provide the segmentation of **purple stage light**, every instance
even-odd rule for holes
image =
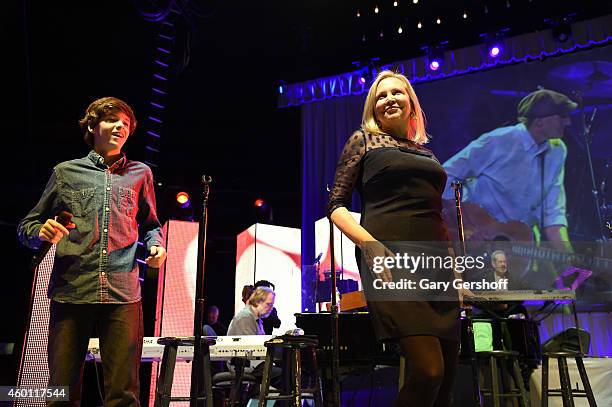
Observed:
[[[366,83],[366,80],[364,76],[360,76],[359,79],[359,83],[363,85]]]
[[[440,61],[433,59],[435,60],[430,61],[429,66],[430,70],[437,71],[440,67]]]
[[[493,45],[489,50],[489,55],[494,58],[500,55],[501,50],[500,46],[496,45]]]

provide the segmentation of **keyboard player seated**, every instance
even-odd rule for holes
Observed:
[[[505,291],[509,291],[519,289],[517,281],[513,277],[508,270],[508,264],[506,254],[503,250],[496,250],[491,255],[491,267],[487,269],[476,277],[475,281],[482,281],[483,279],[490,282],[499,282],[504,279],[507,280],[507,284],[499,285],[501,287],[508,287],[498,290]],[[503,303],[499,302],[489,303],[477,303],[473,305],[481,311],[474,316],[478,317],[508,318],[512,315],[523,315],[526,319],[528,315],[526,308],[523,306],[521,301],[511,301]],[[477,290],[473,293],[477,294]]]
[[[263,325],[262,319],[268,317],[274,307],[275,298],[276,294],[271,288],[262,286],[254,289],[246,303],[244,308],[237,313],[233,318],[228,328],[227,335],[232,336],[257,335],[266,335]],[[257,378],[260,385],[264,368],[264,361],[250,361],[252,369],[249,373]],[[278,388],[282,385],[282,370],[274,365],[270,377],[271,386]]]

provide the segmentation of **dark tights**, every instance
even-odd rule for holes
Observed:
[[[433,336],[411,336],[400,338],[399,343],[400,350],[406,361],[407,371],[407,378],[393,406],[397,407],[451,407],[452,395],[458,359],[458,342],[440,339]]]

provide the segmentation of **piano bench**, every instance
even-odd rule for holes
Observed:
[[[518,359],[519,353],[515,351],[510,351],[495,350],[476,352],[478,359],[483,362],[488,362],[488,366],[490,370],[491,388],[481,387],[481,392],[483,396],[492,396],[493,407],[499,407],[504,404],[502,398],[517,398],[520,406],[525,407],[529,406],[529,400],[521,372],[519,366]],[[505,383],[508,376],[512,376],[515,386],[513,389],[510,383]],[[502,382],[502,388],[500,392],[500,377]],[[490,405],[488,402],[484,405]]]
[[[586,397],[590,407],[595,407],[597,406],[584,364],[582,359],[584,355],[580,352],[566,351],[558,352],[544,352],[542,360],[542,401],[541,406],[548,407],[548,397],[562,397],[563,405],[574,406],[573,397]],[[561,386],[561,389],[548,389],[549,361],[550,358],[557,359]],[[567,364],[567,358],[574,358],[577,366],[584,390],[578,388],[574,389],[572,387]]]
[[[178,348],[180,346],[194,346],[194,338],[168,337],[158,338],[157,344],[164,345],[164,348],[160,370],[155,391],[155,400],[154,407],[168,407],[170,402],[179,401],[190,401],[190,397],[172,397],[171,393]],[[214,339],[203,337],[201,338],[202,352],[203,383],[204,389],[198,396],[198,401],[205,401],[205,407],[213,407],[212,390],[212,382],[210,374],[211,367],[209,346],[216,344]]]
[[[314,400],[315,407],[323,407],[322,387],[316,357],[316,350],[318,346],[318,340],[316,336],[304,335],[293,336],[291,335],[282,335],[274,338],[264,343],[267,349],[262,381],[259,398],[259,407],[266,407],[268,400],[281,400],[290,401],[292,406],[297,406],[301,405],[301,400],[305,398]],[[283,376],[289,380],[288,387],[279,395],[270,395],[270,380],[272,375],[274,354],[277,349],[282,349],[284,353],[284,358],[287,362]],[[309,355],[311,364],[309,370],[312,387],[308,388],[302,388],[302,367],[301,352],[304,351]]]

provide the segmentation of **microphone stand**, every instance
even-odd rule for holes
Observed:
[[[321,311],[319,305],[318,289],[320,276],[320,257],[318,257],[315,261],[314,265],[315,271],[314,292],[314,307],[316,312],[320,312]]]
[[[339,366],[339,341],[338,318],[339,306],[336,295],[337,287],[335,264],[334,235],[334,225],[330,218],[328,218],[330,229],[330,251],[331,273],[331,311],[330,315],[331,329],[332,361],[331,365],[332,397],[332,405],[336,407],[340,406]]]
[[[585,143],[587,159],[587,163],[591,180],[591,191],[596,210],[597,220],[601,237],[601,241],[606,241],[607,239],[603,218],[601,213],[599,193],[595,179],[595,174],[592,160],[591,145],[593,135],[592,130],[592,126],[597,112],[597,108],[593,108],[593,112],[588,123],[585,121],[584,107],[582,105],[582,114],[583,135]]]
[[[472,372],[473,390],[473,399],[474,405],[480,407],[481,405],[481,401],[479,381],[479,368],[476,356],[474,338],[474,334],[472,316],[472,311],[471,307],[464,307],[463,311],[465,311],[467,327],[467,339],[470,356],[470,363]],[[462,182],[454,181],[451,185],[454,190],[457,221],[460,249],[460,255],[466,257],[466,250],[461,205]]]
[[[205,252],[207,237],[207,222],[208,200],[212,178],[209,176],[203,175],[201,180],[203,185],[202,217],[199,223],[198,238],[196,289],[194,313],[194,351],[191,375],[190,400],[190,407],[197,407],[205,397],[207,406],[212,406],[212,394],[203,394],[205,389],[210,389],[209,383],[202,383],[210,375],[204,375],[205,364],[204,359],[209,351],[208,343],[203,349],[202,344],[204,313],[204,308],[205,304],[204,291]]]

